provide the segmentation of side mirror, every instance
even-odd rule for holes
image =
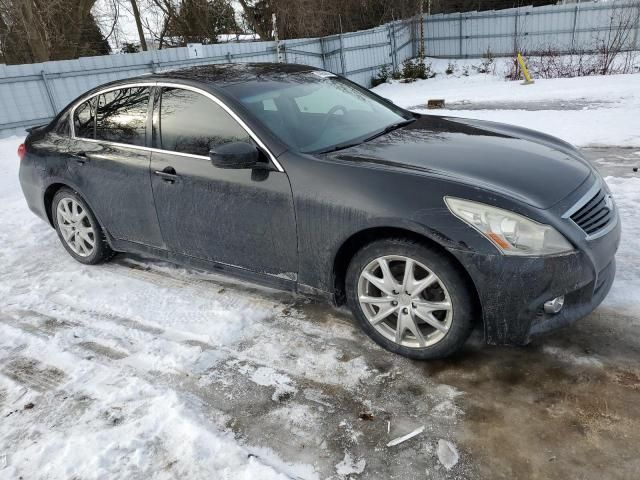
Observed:
[[[232,142],[216,147],[208,152],[213,165],[219,168],[236,169],[243,169],[255,167],[259,160],[259,152],[256,146],[246,142]]]

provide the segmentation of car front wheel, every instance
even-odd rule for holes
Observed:
[[[73,258],[84,264],[98,264],[108,260],[114,255],[97,220],[85,202],[78,194],[67,188],[61,188],[55,195],[52,202],[52,216],[55,228],[64,247]]]
[[[440,252],[419,243],[403,239],[388,239],[374,242],[366,246],[355,255],[348,268],[346,281],[347,299],[350,308],[366,333],[381,346],[391,351],[413,359],[431,359],[447,357],[461,349],[471,332],[473,325],[473,298],[463,276],[451,260]]]

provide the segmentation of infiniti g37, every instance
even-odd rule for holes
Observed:
[[[505,124],[411,113],[343,78],[311,67],[276,64],[207,66],[119,81],[94,89],[75,100],[48,125],[32,129],[21,149],[20,181],[30,209],[55,228],[65,250],[80,263],[95,264],[109,260],[117,252],[131,252],[221,272],[255,282],[348,305],[364,331],[382,347],[410,358],[424,359],[448,356],[461,348],[474,327],[480,327],[490,344],[526,344],[533,336],[581,318],[599,305],[612,285],[621,227],[614,202],[603,179],[573,146],[548,135]]]

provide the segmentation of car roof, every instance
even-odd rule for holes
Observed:
[[[106,89],[137,83],[160,81],[190,84],[195,87],[208,87],[221,93],[224,91],[224,86],[236,84],[258,79],[268,80],[273,79],[281,79],[298,74],[323,70],[319,68],[307,65],[276,63],[269,63],[227,63],[203,65],[126,78],[113,81],[98,86],[82,94],[74,100],[56,116],[52,123],[56,122],[74,105],[89,98]]]
[[[162,72],[123,80],[122,83],[128,83],[133,81],[166,80],[178,80],[209,84],[213,86],[221,86],[259,79],[279,79],[291,75],[320,70],[319,68],[305,65],[276,63],[252,63],[238,64],[224,63],[198,66]]]

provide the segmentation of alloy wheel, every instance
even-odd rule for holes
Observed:
[[[59,200],[56,210],[57,223],[63,238],[65,242],[73,252],[82,257],[89,257],[93,252],[95,247],[96,237],[96,233],[86,210],[76,199],[66,197]]]
[[[423,348],[431,346],[441,341],[450,329],[453,317],[453,307],[448,290],[438,276],[422,263],[405,256],[391,255],[377,258],[370,262],[361,272],[358,283],[358,300],[365,317],[380,334],[399,345],[411,348]]]

